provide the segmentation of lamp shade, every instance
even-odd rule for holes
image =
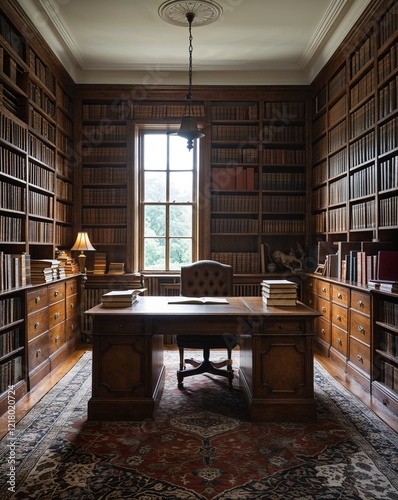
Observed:
[[[87,232],[79,232],[77,236],[76,240],[73,246],[70,250],[73,251],[95,251],[95,249],[92,245],[88,236]]]

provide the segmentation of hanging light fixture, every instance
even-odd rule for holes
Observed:
[[[192,58],[193,48],[192,23],[198,26],[212,23],[220,17],[222,13],[222,8],[215,2],[207,0],[190,1],[170,0],[161,5],[159,9],[159,14],[162,19],[172,24],[185,27],[188,22],[189,34],[189,61],[188,90],[186,96],[186,100],[180,127],[177,135],[187,140],[187,146],[190,151],[193,147],[193,141],[204,137],[203,133],[199,131],[192,101]]]
[[[188,12],[186,15],[189,27],[189,60],[188,91],[186,97],[186,102],[182,119],[179,131],[177,135],[186,139],[187,139],[187,146],[188,150],[193,149],[193,140],[204,137],[203,133],[199,131],[196,118],[194,114],[194,109],[192,105],[192,57],[193,47],[192,43],[193,39],[192,32],[192,23],[195,17],[194,12]]]

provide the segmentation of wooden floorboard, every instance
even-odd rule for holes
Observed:
[[[46,393],[73,367],[85,351],[91,350],[91,344],[83,344],[63,362],[57,367],[16,404],[16,422],[23,418]],[[354,384],[348,380],[344,371],[334,365],[332,361],[326,358],[316,355],[315,357],[334,378],[363,402],[398,434],[398,420],[396,416],[380,403],[374,401],[358,384]],[[6,412],[0,419],[0,438],[4,437],[7,433],[8,429],[8,416]]]

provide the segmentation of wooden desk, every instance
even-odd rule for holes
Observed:
[[[320,314],[303,304],[292,307],[267,307],[260,297],[228,298],[228,304],[207,305],[169,304],[170,297],[145,297],[129,308],[115,309],[103,308],[99,305],[85,312],[93,318],[93,381],[92,396],[88,404],[88,420],[139,420],[152,417],[156,399],[160,396],[164,381],[163,348],[163,336],[169,334],[238,335],[240,340],[240,384],[253,421],[307,421],[316,419],[316,411],[313,393],[313,320]]]

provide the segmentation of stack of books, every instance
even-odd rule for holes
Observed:
[[[47,283],[52,281],[58,279],[58,273],[60,261],[56,259],[31,259],[31,280],[32,284],[36,284]]]
[[[109,265],[108,274],[112,274],[113,275],[118,274],[116,275],[123,274],[124,274],[124,263],[116,262],[111,262]]]
[[[108,308],[112,308],[129,307],[133,304],[138,300],[139,291],[133,290],[118,290],[114,291],[110,291],[102,295],[102,307]]]
[[[390,280],[383,280],[375,279],[373,280],[369,280],[368,285],[368,287],[379,290],[385,292],[394,293],[398,293],[398,281]]]
[[[94,258],[94,269],[93,274],[96,275],[102,275],[106,273],[106,264],[107,262],[106,257],[106,253],[104,252],[96,252]]]
[[[263,300],[266,305],[273,306],[296,306],[297,300],[297,284],[293,282],[286,280],[264,280],[261,282],[262,296]]]

